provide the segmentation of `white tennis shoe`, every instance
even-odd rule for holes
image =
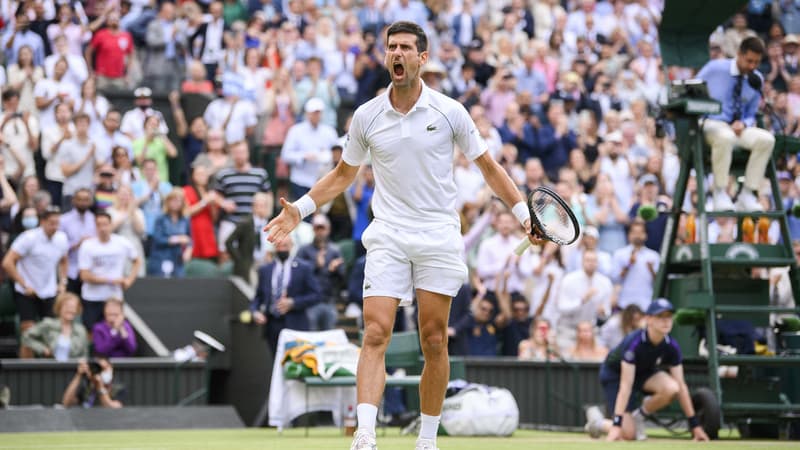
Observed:
[[[377,450],[376,437],[374,433],[371,433],[365,430],[357,430],[350,448],[350,450]]]
[[[638,408],[631,413],[634,420],[635,426],[635,439],[638,441],[642,441],[647,440],[646,427],[646,418],[641,412]]]
[[[416,442],[415,450],[439,450],[436,445],[435,440],[431,439],[426,439],[418,438]]]
[[[598,406],[591,406],[586,409],[586,419],[587,421],[584,430],[589,433],[590,437],[596,439],[602,435],[603,429],[604,414]]]

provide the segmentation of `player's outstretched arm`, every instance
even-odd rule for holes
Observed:
[[[487,150],[474,160],[474,161],[481,171],[484,178],[489,186],[493,191],[509,208],[513,208],[519,203],[524,201],[524,197],[506,171],[494,160],[489,152]],[[529,217],[523,220],[518,216],[516,217],[520,219],[532,244],[537,245],[543,245],[546,241],[537,238],[531,234],[531,222]],[[527,206],[524,207],[525,214],[528,214]]]
[[[320,179],[312,188],[308,194],[316,207],[323,205],[331,201],[348,187],[353,181],[358,171],[359,166],[352,166],[341,160],[335,168]],[[280,198],[282,209],[279,215],[274,218],[264,227],[264,231],[269,233],[268,240],[273,243],[282,241],[299,223],[302,219],[300,211],[296,205]]]
[[[696,413],[694,409],[688,388],[685,382],[683,366],[680,364],[670,368],[670,374],[679,385],[678,400],[683,411],[687,418],[689,418],[690,422],[696,421],[695,415]],[[709,438],[700,424],[693,423],[688,424],[694,441],[708,441]]]

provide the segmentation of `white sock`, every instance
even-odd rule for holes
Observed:
[[[358,429],[367,431],[374,435],[376,426],[376,420],[378,409],[375,405],[364,403],[357,404],[357,413]]]
[[[440,421],[441,415],[434,416],[430,416],[425,414],[421,414],[421,426],[419,434],[419,438],[424,439],[431,439],[435,440],[436,438]]]

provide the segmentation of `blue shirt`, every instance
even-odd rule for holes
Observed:
[[[170,275],[175,277],[179,277],[183,276],[183,263],[182,254],[184,247],[182,244],[170,243],[169,239],[174,236],[185,235],[190,235],[189,220],[185,217],[180,217],[177,221],[173,221],[171,217],[165,213],[155,218],[152,237],[152,246],[150,254],[147,259],[147,275],[165,276],[162,265],[164,261],[172,261],[172,271]]]
[[[621,361],[635,365],[635,379],[642,382],[658,370],[659,366],[666,365],[672,367],[682,364],[682,354],[678,343],[668,335],[658,345],[650,342],[647,335],[646,329],[639,329],[628,334],[619,345],[609,353],[601,368],[601,381],[619,379],[621,371]]]
[[[5,51],[6,57],[6,65],[17,64],[17,57],[20,48],[27,45],[33,50],[33,63],[37,66],[43,66],[45,57],[44,43],[41,37],[33,31],[27,30],[23,32],[15,32],[14,27],[9,27],[8,31],[4,36],[2,40],[2,46]],[[6,48],[7,42],[16,34],[11,49]]]
[[[155,222],[157,217],[162,213],[162,200],[172,189],[172,185],[164,181],[159,181],[157,192],[153,192],[145,179],[135,181],[131,185],[132,190],[137,200],[147,195],[149,199],[140,205],[144,215],[145,221],[145,231],[148,236],[152,236]]]
[[[737,77],[741,74],[734,59],[717,59],[708,62],[700,71],[697,77],[707,82],[710,97],[722,103],[722,110],[720,114],[707,116],[710,118],[723,121],[729,123],[733,123],[734,108],[733,93]],[[747,126],[754,126],[755,122],[757,109],[761,98],[761,93],[750,85],[745,74],[742,82],[741,99],[741,121]],[[755,75],[762,79],[763,85],[763,77],[760,72],[754,71]]]

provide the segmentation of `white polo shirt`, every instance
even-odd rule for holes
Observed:
[[[59,261],[68,254],[69,246],[67,236],[63,231],[57,231],[49,239],[40,226],[22,233],[12,242],[11,249],[21,256],[16,265],[17,270],[27,285],[33,288],[38,298],[43,299],[55,297],[57,290],[57,269]],[[17,283],[14,283],[15,290],[20,293],[24,293],[23,287]]]
[[[108,242],[104,243],[95,237],[85,240],[81,245],[78,252],[78,266],[80,270],[87,270],[96,276],[112,279],[126,277],[125,268],[127,261],[136,259],[138,255],[135,249],[128,239],[113,233]],[[123,291],[121,286],[109,284],[97,284],[85,282],[82,284],[81,297],[87,301],[98,301],[103,302],[112,297],[122,299]]]
[[[454,148],[456,144],[471,162],[488,149],[463,105],[444,95],[430,89],[423,83],[421,95],[410,111],[404,115],[395,110],[389,100],[390,87],[385,93],[360,106],[354,113],[342,158],[348,165],[359,166],[370,156],[376,184],[372,207],[376,219],[397,227],[420,231],[438,228],[444,225],[459,225],[459,220],[456,208],[458,192],[453,173]]]

